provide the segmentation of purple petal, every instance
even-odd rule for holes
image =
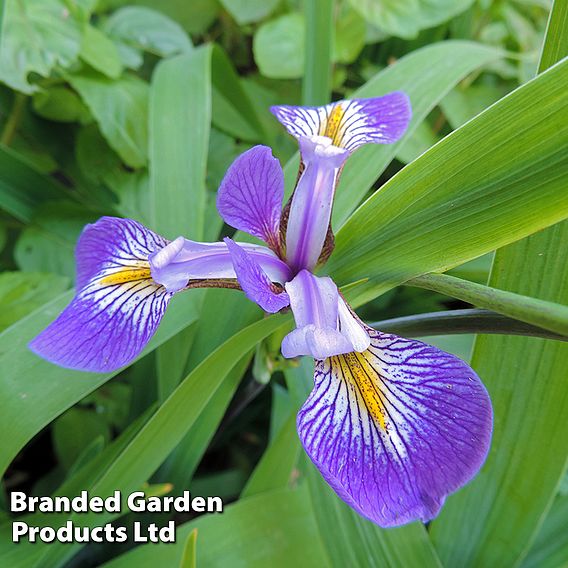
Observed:
[[[428,521],[438,514],[446,495],[462,487],[476,474],[486,458],[492,432],[492,410],[487,391],[473,370],[458,358],[426,344],[370,330],[372,345],[365,353],[352,353],[317,362],[312,393],[298,414],[297,424],[300,438],[308,455],[337,494],[359,513],[383,527],[395,526],[417,520]]]
[[[310,269],[315,267],[322,252],[331,218],[335,189],[340,169],[349,153],[332,145],[328,137],[300,137],[301,156],[305,166],[292,198],[286,232],[286,257],[288,262],[295,270]]]
[[[279,240],[279,230],[282,202],[284,194],[284,175],[278,160],[272,156],[271,149],[265,146],[255,146],[237,158],[229,168],[219,188],[217,199],[217,210],[226,223],[237,229],[242,230],[265,241],[273,247],[277,247]]]
[[[190,281],[206,279],[235,279],[236,275],[233,265],[233,261],[226,244],[222,242],[212,243],[201,243],[179,237],[165,247],[150,256],[150,263],[153,279],[164,286],[170,292],[176,292],[186,287]],[[288,278],[290,274],[288,267],[267,247],[246,243],[241,244],[262,268],[272,281],[284,283]]]
[[[367,143],[378,143],[387,144],[395,142],[404,134],[411,117],[410,101],[404,92],[394,92],[381,97],[363,99],[343,100],[321,107],[275,106],[270,109],[291,135],[297,137],[318,135],[330,137],[335,145],[352,152],[360,146]]]
[[[291,281],[286,284],[286,290],[290,298],[290,303],[297,327],[283,339],[281,349],[283,357],[291,358],[303,355],[309,355],[319,360],[333,355],[347,353],[353,351],[354,347],[348,337],[338,329],[339,293],[335,284],[329,277],[316,277],[307,270],[303,270]]]
[[[259,305],[265,311],[271,313],[275,313],[289,305],[290,301],[287,293],[283,291],[278,291],[266,273],[253,255],[229,238],[224,238],[230,252],[235,271],[240,285],[248,298]]]
[[[154,282],[151,277],[148,256],[157,246],[163,246],[167,242],[135,221],[105,217],[94,224],[86,227],[79,240],[76,250],[79,289],[71,304],[41,333],[30,344],[30,348],[37,354],[51,362],[67,368],[97,372],[113,371],[131,362],[142,350],[156,330],[171,297],[165,289]]]

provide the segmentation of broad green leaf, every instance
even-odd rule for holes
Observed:
[[[380,568],[384,566],[405,568],[414,566],[427,567],[441,567],[423,524],[417,523],[393,529],[382,529],[353,511],[328,486],[315,466],[305,457],[303,471],[307,478],[313,513],[331,566],[342,568],[346,566],[366,566]],[[313,362],[307,358],[302,358],[299,367],[288,369],[285,375],[295,405],[298,409],[307,398],[313,386]]]
[[[446,138],[396,175],[358,209],[337,235],[335,251],[327,267],[339,284],[367,278],[371,281],[365,295],[368,299],[383,290],[426,272],[445,270],[560,221],[568,216],[568,194],[564,189],[564,177],[568,172],[568,128],[562,128],[568,107],[564,85],[568,78],[568,61],[557,65],[512,93]]]
[[[25,159],[9,148],[0,147],[0,208],[24,223],[29,223],[37,209],[46,202],[53,199],[65,197],[65,189],[51,178],[42,174]]]
[[[353,63],[365,45],[366,23],[363,17],[346,2],[341,2],[338,7],[339,13],[336,19],[335,28],[335,33],[333,47],[333,60],[340,63]]]
[[[329,563],[323,550],[320,536],[309,507],[309,497],[304,487],[296,490],[277,491],[254,496],[227,507],[222,514],[208,514],[177,528],[177,540],[175,544],[142,546],[121,556],[106,564],[104,568],[154,568],[158,566],[178,566],[180,561],[187,536],[194,530],[198,529],[197,565],[209,568],[223,568],[228,566],[236,568],[286,568],[290,566],[327,568]]]
[[[33,107],[35,112],[41,117],[60,122],[76,122],[89,117],[89,112],[77,94],[73,91],[65,87],[55,86],[54,87],[43,89],[34,94],[33,99]]]
[[[493,402],[495,420],[492,447],[485,466],[471,484],[448,500],[438,519],[432,523],[432,536],[444,565],[475,566],[515,565],[527,551],[543,517],[547,512],[566,467],[568,452],[568,426],[564,418],[568,410],[568,401],[565,396],[568,361],[568,344],[560,342],[531,338],[480,336],[476,342],[472,365],[487,386]],[[568,303],[568,291],[565,284],[568,273],[568,223],[564,222],[497,252],[490,285],[553,302]]]
[[[372,24],[388,33],[388,34],[408,39],[414,38],[420,30],[436,26],[452,18],[467,9],[473,4],[473,0],[406,0],[402,2],[395,0],[382,0],[378,2],[374,0],[349,0],[354,7]]]
[[[23,446],[40,430],[68,408],[113,377],[116,373],[101,374],[87,373],[63,369],[40,358],[27,349],[27,343],[46,327],[71,300],[72,291],[59,297],[13,325],[1,334],[0,367],[5,370],[0,385],[0,397],[4,410],[0,417],[0,427],[5,437],[0,450],[0,471],[4,471]],[[173,299],[156,335],[145,350],[143,356],[195,321],[198,316],[196,308],[200,300],[201,292],[196,290]]]
[[[505,95],[504,89],[498,86],[481,84],[470,86],[464,89],[458,87],[451,91],[441,102],[441,108],[452,128],[456,129],[491,105]]]
[[[302,87],[302,103],[307,106],[314,106],[326,104],[330,101],[331,90],[332,52],[334,37],[334,0],[305,0],[304,5],[305,23],[306,51],[304,57],[304,69]]]
[[[275,316],[255,323],[233,336],[207,358],[189,375],[146,423],[121,454],[101,477],[89,490],[92,495],[108,496],[118,489],[125,496],[142,485],[159,466],[189,430],[237,362],[261,340],[271,333],[289,323],[289,318]],[[81,545],[66,546],[53,542],[43,558],[42,564],[46,566],[61,566]],[[85,513],[78,515],[72,514],[70,518],[82,526],[93,526],[98,525],[113,517],[111,513]]]
[[[450,564],[457,561],[460,566],[518,564],[527,553],[538,532],[542,520],[550,510],[559,485],[565,474],[568,461],[568,428],[563,418],[568,411],[565,380],[568,363],[568,344],[537,339],[505,337],[495,338],[480,337],[475,345],[472,364],[485,383],[492,397],[495,419],[492,446],[484,469],[465,490],[450,498],[440,517],[432,523],[432,537],[442,560]],[[568,304],[568,289],[565,284],[568,273],[568,220],[496,252],[489,285],[557,303]],[[555,2],[548,35],[545,40],[540,70],[545,69],[568,52],[556,49],[558,43],[568,49],[568,43],[558,40],[556,24],[568,18],[568,5],[564,2]],[[561,63],[540,76],[541,80],[553,71],[563,68]],[[469,512],[467,518],[462,517],[464,509]],[[459,514],[459,526],[454,523]]]
[[[33,218],[33,224],[25,228],[21,233],[14,247],[14,257],[19,268],[25,271],[50,272],[67,276],[70,280],[75,278],[75,261],[74,254],[75,244],[81,232],[86,224],[95,221],[98,215],[90,212],[83,207],[71,202],[52,201],[41,207]]]
[[[556,568],[568,565],[568,531],[565,530],[568,523],[568,495],[559,494],[556,498],[543,523],[531,548],[529,553],[521,564],[521,568]]]
[[[279,17],[263,24],[255,32],[253,44],[253,50],[255,61],[263,75],[272,78],[283,79],[298,78],[302,76],[304,65],[305,43],[305,26],[303,14],[293,12]]]
[[[76,461],[84,448],[101,436],[106,443],[110,437],[110,429],[104,418],[94,410],[82,408],[71,408],[52,423],[52,437],[56,456],[60,465],[68,470]]]
[[[251,100],[242,85],[239,77],[226,53],[218,46],[214,44],[212,54],[212,62],[211,77],[213,89],[213,104],[212,118],[213,124],[221,130],[243,141],[258,142],[264,135],[264,131]]]
[[[242,25],[257,22],[269,16],[280,2],[280,0],[265,0],[261,2],[257,0],[220,0],[221,4],[233,17],[239,25]]]
[[[292,412],[266,451],[250,477],[241,495],[241,499],[260,493],[277,489],[285,488],[290,484],[301,450],[301,445],[296,430],[296,419],[295,412]]]
[[[525,296],[518,294],[485,286],[443,274],[428,274],[409,280],[406,284],[432,290],[453,297],[458,298],[473,305],[490,310],[551,331],[561,335],[568,336],[568,307],[559,304]]]
[[[0,80],[11,88],[29,94],[38,88],[29,82],[28,75],[33,72],[45,77],[49,77],[53,69],[59,66],[68,67],[77,59],[80,49],[83,23],[75,12],[69,10],[67,3],[63,0],[5,0],[6,4],[0,53]]]
[[[161,62],[156,69],[152,84],[150,102],[150,183],[152,228],[167,238],[174,238],[181,235],[198,240],[202,237],[204,222],[205,194],[205,179],[211,115],[211,85],[210,80],[211,48],[205,47]]]
[[[103,135],[109,144],[119,155],[126,164],[134,168],[143,167],[147,161],[148,133],[148,93],[149,89],[147,83],[136,76],[127,74],[117,80],[110,79],[94,71],[85,70],[78,73],[70,74],[67,78],[71,85],[80,95],[90,110],[97,122]]]
[[[168,57],[178,53],[190,51],[192,47],[191,41],[183,28],[174,20],[153,9],[140,6],[125,6],[112,14],[104,24],[104,29],[109,36],[133,48],[149,52],[162,57]]]
[[[0,276],[0,331],[5,329],[33,311],[61,294],[68,288],[69,280],[59,275],[33,272],[3,272]]]
[[[111,39],[100,30],[90,25],[86,25],[84,29],[80,55],[81,59],[95,69],[111,79],[118,79],[122,71],[122,65],[117,48]]]
[[[186,0],[160,0],[160,3],[155,0],[131,0],[128,4],[135,4],[149,7],[162,13],[174,20],[184,28],[188,33],[195,34],[203,34],[212,23],[219,11],[220,6],[217,0],[192,0],[189,2]],[[126,3],[125,0],[118,0],[118,3],[122,4]]]

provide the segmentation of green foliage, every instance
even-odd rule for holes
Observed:
[[[543,0],[381,0],[266,0],[5,0],[0,53],[0,388],[0,465],[5,489],[73,496],[85,489],[100,495],[144,489],[148,495],[212,494],[226,497],[226,512],[179,520],[176,543],[121,549],[110,545],[12,544],[5,496],[0,494],[0,564],[8,566],[180,566],[417,567],[512,566],[556,568],[568,561],[566,467],[568,455],[566,416],[567,321],[568,113],[568,3]],[[135,363],[120,372],[98,375],[61,369],[33,355],[26,344],[68,304],[75,275],[74,246],[82,228],[104,214],[135,218],[166,236],[213,241],[231,233],[215,211],[216,190],[233,159],[254,144],[268,144],[284,166],[287,196],[293,191],[299,164],[296,145],[268,112],[272,104],[321,104],[341,98],[379,96],[397,89],[408,93],[414,114],[406,135],[395,145],[369,145],[355,152],[342,173],[333,213],[336,248],[326,268],[360,309],[360,315],[385,331],[423,339],[470,361],[490,391],[496,415],[492,450],[478,477],[448,500],[437,520],[384,531],[355,513],[336,496],[306,457],[296,433],[296,412],[312,388],[313,361],[284,361],[279,353],[281,339],[291,325],[290,314],[268,317],[236,290],[193,290],[175,297],[155,337]],[[34,513],[21,518],[33,524],[59,527],[69,519],[84,527],[117,520],[116,515]],[[119,523],[170,521],[172,515],[127,514]]]

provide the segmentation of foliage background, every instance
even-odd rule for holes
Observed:
[[[0,51],[0,325],[3,491],[0,500],[0,556],[5,566],[193,566],[238,566],[562,566],[568,564],[568,489],[563,481],[568,453],[567,345],[541,336],[568,335],[567,296],[568,215],[568,62],[549,68],[568,53],[568,2],[557,0],[547,31],[551,3],[547,0],[192,0],[5,0]],[[253,144],[268,144],[285,167],[290,192],[297,172],[296,145],[267,111],[271,104],[321,104],[336,98],[379,95],[398,88],[410,93],[415,115],[407,136],[395,146],[361,149],[344,170],[333,216],[338,246],[327,270],[344,286],[368,277],[368,281],[345,288],[367,322],[411,316],[379,325],[381,329],[421,337],[470,361],[489,387],[495,407],[494,443],[486,465],[474,482],[451,498],[435,522],[383,531],[356,515],[339,501],[305,459],[295,433],[295,412],[310,389],[311,361],[285,362],[278,355],[279,340],[291,322],[283,316],[264,319],[257,308],[233,291],[193,291],[175,299],[155,339],[137,362],[113,377],[78,373],[53,367],[27,352],[26,344],[70,300],[74,276],[73,246],[83,226],[104,214],[133,217],[167,236],[211,240],[230,233],[215,211],[215,192],[230,161]],[[149,494],[220,495],[232,504],[224,514],[189,518],[180,515],[176,546],[70,545],[11,545],[5,492],[22,489],[33,495],[128,492],[144,487]],[[117,524],[166,522],[168,516],[127,514]],[[66,515],[34,515],[30,524],[64,524]],[[73,520],[91,527],[114,519],[84,515]],[[459,310],[474,305],[503,315],[469,313],[467,322]],[[450,310],[454,313],[427,320],[416,315]],[[455,334],[461,331],[506,332],[502,335]]]

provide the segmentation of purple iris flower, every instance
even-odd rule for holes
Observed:
[[[233,242],[199,243],[181,237],[169,242],[133,220],[106,217],[86,227],[77,244],[77,293],[69,307],[29,345],[37,354],[63,367],[107,373],[129,363],[139,354],[156,329],[173,294],[196,287],[224,287],[241,289],[247,297],[272,314],[290,306],[297,326],[282,341],[283,357],[312,356],[316,361],[313,391],[297,415],[298,434],[308,455],[337,494],[359,513],[385,528],[417,520],[428,521],[438,514],[446,496],[470,481],[484,462],[491,439],[492,411],[488,394],[474,371],[460,359],[424,343],[370,329],[357,316],[329,277],[318,277],[312,272],[325,263],[334,246],[330,222],[334,195],[341,170],[349,155],[365,143],[393,143],[403,135],[411,115],[407,96],[398,92],[377,98],[341,101],[322,107],[273,107],[274,114],[299,143],[302,161],[298,182],[289,203],[282,209],[285,188],[282,169],[267,147],[257,146],[241,155],[229,168],[218,192],[217,209],[226,223],[264,241],[268,246]]]

